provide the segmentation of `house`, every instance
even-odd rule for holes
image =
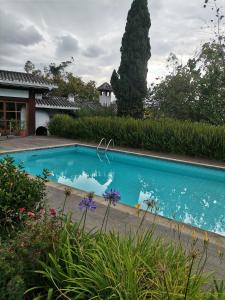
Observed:
[[[46,79],[28,73],[0,70],[0,133],[8,135],[11,134],[16,134],[20,133],[32,135],[37,134],[47,134],[47,124],[52,116],[57,113],[65,113],[72,114],[77,108],[73,96],[69,96],[68,98],[62,97],[52,97],[47,94],[53,89],[58,87]]]

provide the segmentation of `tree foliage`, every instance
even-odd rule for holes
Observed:
[[[67,73],[65,77],[58,80],[57,85],[58,83],[58,89],[52,92],[54,95],[59,96],[66,96],[70,94],[73,94],[81,99],[83,99],[91,101],[95,101],[99,100],[99,93],[96,88],[96,85],[94,81],[90,81],[86,83],[79,77],[75,76],[71,73]]]
[[[51,79],[56,83],[61,80],[65,78],[67,74],[68,73],[64,70],[72,63],[73,59],[73,57],[71,61],[69,61],[61,62],[60,64],[50,63],[49,66],[44,68],[45,76],[50,79]]]
[[[137,118],[143,118],[143,104],[147,91],[147,84],[146,79],[148,70],[147,67],[148,60],[150,59],[150,46],[148,34],[149,34],[149,29],[151,25],[150,17],[148,9],[147,0],[134,0],[128,14],[125,32],[122,40],[121,53],[121,64],[117,73],[114,69],[111,79],[112,87],[117,99],[118,111],[118,115],[128,115]]]
[[[35,65],[29,60],[27,61],[26,62],[24,66],[24,69],[26,73],[32,73],[35,69]]]
[[[225,122],[225,36],[223,30],[224,27],[222,10],[217,5],[216,0],[205,1],[204,7],[210,6],[215,13],[215,18],[210,21],[213,23],[213,37],[210,41],[203,44],[198,55],[188,60],[187,65],[181,65],[174,54],[171,54],[168,60],[170,73],[159,83],[152,86],[149,92],[148,104],[162,115],[180,119],[189,119],[195,121],[206,121],[215,124],[221,124]]]
[[[195,121],[206,121],[215,124],[225,123],[225,72],[223,55],[225,54],[225,46],[221,47],[218,43],[210,42],[203,45],[200,54],[197,58],[190,59],[185,66],[180,65],[176,67],[175,73],[171,73],[164,78],[161,82],[153,86],[150,91],[149,101],[149,105],[160,111],[160,113],[166,116],[181,119],[189,119]],[[221,56],[221,48],[223,52]]]
[[[44,67],[44,71],[36,69],[35,65],[30,61],[26,61],[24,68],[26,72],[49,80],[56,84],[58,88],[52,91],[50,95],[59,96],[63,96],[67,97],[69,94],[73,94],[83,100],[93,101],[97,101],[99,98],[99,94],[96,88],[95,81],[90,81],[86,83],[79,77],[74,75],[72,72],[66,72],[67,68],[73,63],[74,59],[72,57],[71,60],[64,61],[58,64],[54,63],[50,63],[49,65]]]

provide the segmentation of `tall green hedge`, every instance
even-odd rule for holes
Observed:
[[[88,141],[98,142],[102,137],[113,138],[116,146],[125,146],[155,151],[201,157],[225,161],[225,126],[215,126],[203,123],[195,123],[188,121],[180,121],[168,119],[154,120],[137,120],[130,118],[106,117],[93,117],[74,119],[65,115],[56,115],[51,121],[49,125],[49,130],[52,135]]]

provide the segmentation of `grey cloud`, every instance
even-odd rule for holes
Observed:
[[[0,56],[0,63],[1,69],[6,69],[14,71],[20,71],[21,69],[21,61],[19,61],[13,58],[14,57],[10,58],[9,58],[5,56]]]
[[[97,60],[99,66],[108,67],[112,66],[111,67],[111,70],[116,69],[120,66],[119,65],[121,55],[119,51],[117,51],[111,50],[110,52],[105,55],[101,56],[98,61]]]
[[[13,54],[15,53],[15,46],[14,44],[10,44],[2,43],[0,46],[0,56],[3,56],[8,57],[9,60],[12,56],[13,58]],[[17,46],[17,51],[20,50],[21,47],[19,46]]]
[[[102,47],[97,46],[93,45],[92,45],[88,47],[83,51],[83,55],[90,58],[95,58],[100,56],[104,54],[106,52],[103,49],[103,44]]]
[[[13,15],[5,13],[4,12],[0,10],[0,36],[1,44],[11,44],[15,45],[28,46],[37,44],[44,39],[43,38],[42,36],[36,28],[32,25],[26,26],[23,24],[18,20]]]
[[[73,55],[78,53],[79,49],[79,44],[78,40],[74,37],[70,35],[65,35],[57,38],[57,45],[56,54],[59,56],[63,58],[67,56],[73,56]]]
[[[152,55],[157,56],[166,56],[171,52],[175,50],[172,50],[176,47],[176,43],[175,43],[171,40],[165,39],[163,39],[155,43],[152,43],[152,47],[151,48]]]
[[[9,0],[0,0],[2,10],[10,12],[10,17],[5,18],[4,22],[0,18],[0,35],[3,27],[4,29],[4,56],[7,57],[7,45],[11,39],[23,41],[23,45],[19,44],[16,51],[9,51],[8,55],[11,59],[21,63],[21,71],[26,59],[33,59],[36,65],[53,61],[57,62],[75,55],[77,62],[74,67],[74,72],[80,76],[100,82],[110,79],[113,68],[118,68],[120,61],[120,49],[122,36],[125,28],[127,13],[130,7],[132,0],[48,0],[43,1],[31,0],[27,1]],[[202,8],[203,0],[191,0],[187,1],[175,0],[148,0],[152,23],[150,35],[152,50],[152,56],[149,65],[149,78],[159,77],[166,65],[166,59],[171,51],[176,53],[181,60],[193,54],[196,48],[200,46],[202,42],[209,39],[210,35],[201,31],[201,27],[210,17],[211,12]],[[34,36],[37,28],[41,30],[45,39],[42,43],[35,44],[31,47],[24,47],[28,40],[34,41],[29,35]],[[17,17],[21,20],[30,20],[33,25],[27,26],[20,21],[16,21],[16,28],[10,25]],[[26,40],[21,34],[17,34],[17,26],[26,36]],[[218,5],[223,4],[224,0],[218,0]],[[3,48],[1,35],[0,48]]]

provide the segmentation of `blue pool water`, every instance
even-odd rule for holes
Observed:
[[[143,201],[150,198],[157,200],[159,209],[158,214],[187,223],[204,229],[222,234],[225,234],[225,171],[218,169],[202,167],[186,164],[179,163],[117,152],[108,151],[106,156],[103,151],[97,155],[96,149],[88,147],[74,146],[50,149],[21,152],[12,154],[17,164],[22,161],[27,172],[34,175],[40,175],[44,167],[53,173],[50,180],[83,190],[88,192],[92,191],[101,196],[106,191],[112,188],[120,191],[122,198],[121,202],[128,205],[133,206],[140,202],[144,207]]]

